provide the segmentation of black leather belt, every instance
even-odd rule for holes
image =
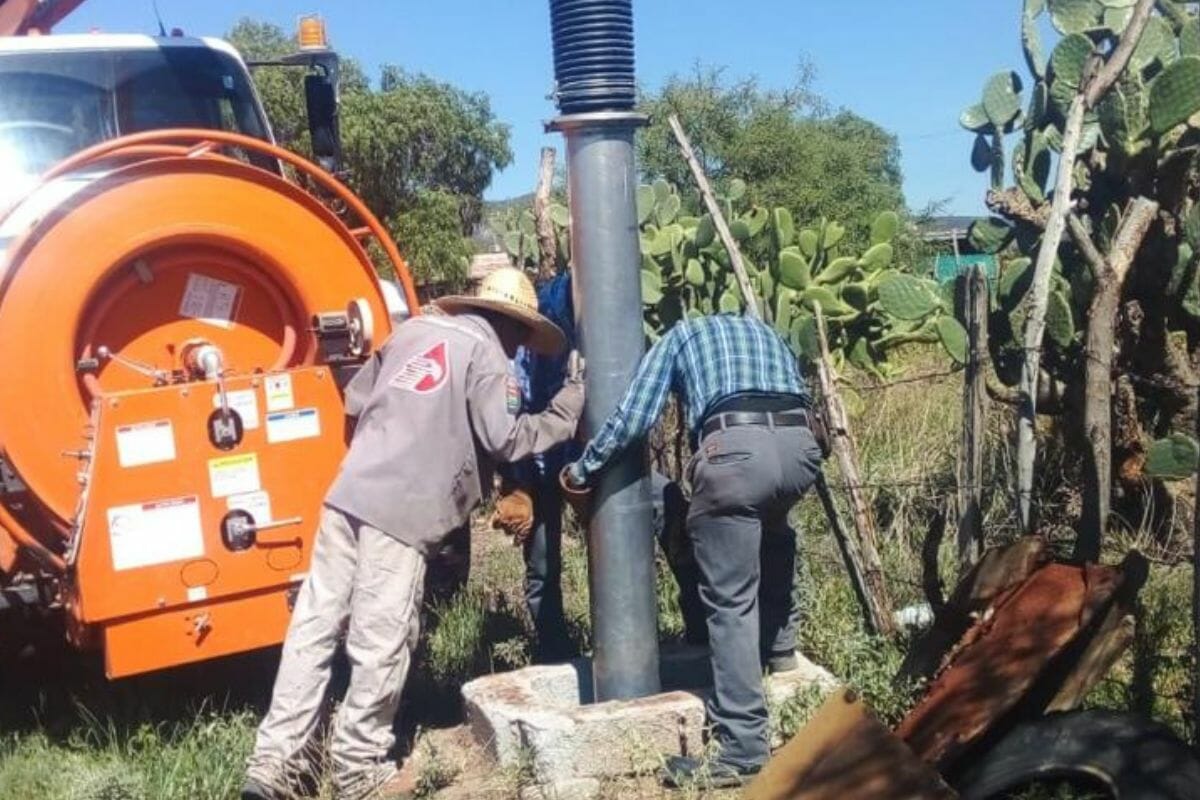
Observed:
[[[701,428],[701,439],[717,431],[731,427],[753,425],[772,427],[809,427],[808,413],[803,411],[795,412],[771,412],[731,411],[712,415],[704,423]]]

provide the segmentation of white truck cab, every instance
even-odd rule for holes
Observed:
[[[69,35],[0,37],[0,209],[25,192],[49,166],[100,141],[136,132],[169,128],[211,128],[232,131],[271,141],[271,131],[244,62],[234,48],[220,39],[133,35],[83,34]]]

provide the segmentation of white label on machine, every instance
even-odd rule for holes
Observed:
[[[230,391],[226,393],[227,401],[230,408],[237,412],[242,421],[244,430],[253,430],[260,427],[260,422],[256,392],[252,389]],[[213,395],[213,408],[219,408],[221,404],[219,391]]]
[[[203,557],[204,548],[199,499],[195,496],[190,496],[110,508],[107,512],[113,567],[116,571]]]
[[[208,460],[208,469],[212,496],[218,498],[259,491],[261,487],[258,459],[256,453],[249,453]]]
[[[118,460],[121,467],[126,468],[156,463],[173,461],[176,457],[175,442],[171,420],[157,420],[116,427],[116,439]]]
[[[256,525],[265,525],[272,522],[272,515],[269,495],[265,490],[229,496],[226,500],[227,508],[231,510],[241,510],[250,514]]]
[[[196,587],[188,587],[186,591],[187,602],[197,602],[202,601],[208,598],[207,586],[198,586]]]
[[[318,410],[314,408],[267,414],[267,441],[272,444],[316,437],[320,436],[320,423]]]
[[[264,391],[266,399],[266,412],[272,412],[290,410],[295,406],[291,375],[283,372],[283,374],[267,375],[264,380]]]
[[[223,328],[231,328],[242,288],[234,284],[216,279],[197,273],[190,273],[179,310],[180,316],[194,319]]]

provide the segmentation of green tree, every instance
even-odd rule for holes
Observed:
[[[468,236],[482,217],[482,194],[496,172],[511,162],[508,127],[496,120],[485,94],[469,93],[426,76],[407,73],[396,67],[384,66],[376,89],[356,60],[342,58],[340,80],[340,115],[347,183],[389,227],[418,282],[462,283],[472,249]],[[279,144],[307,155],[310,150],[303,96],[302,70],[264,68],[255,70],[254,80]],[[274,60],[294,50],[293,42],[276,25],[243,18],[227,36],[248,60]]]
[[[639,153],[641,167],[646,179],[662,178],[684,188],[694,184],[666,121],[671,113],[678,115],[710,179],[720,185],[738,177],[748,183],[748,200],[765,207],[784,206],[799,220],[837,219],[847,226],[848,241],[860,245],[869,242],[869,223],[882,211],[904,212],[899,144],[894,136],[875,124],[846,110],[830,115],[827,104],[812,88],[814,70],[802,63],[793,84],[784,90],[765,90],[753,79],[730,81],[721,69],[698,67],[688,76],[672,76],[659,92],[642,97],[641,108],[653,121],[640,138]],[[695,197],[684,200],[694,207]]]

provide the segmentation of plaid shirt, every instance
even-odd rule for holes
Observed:
[[[585,485],[619,453],[646,434],[660,416],[670,390],[680,394],[685,403],[688,427],[694,434],[716,403],[736,393],[755,392],[798,395],[807,403],[808,396],[793,352],[772,328],[758,320],[730,313],[680,321],[649,350],[619,405],[585,449],[582,457],[571,466],[572,480]]]

